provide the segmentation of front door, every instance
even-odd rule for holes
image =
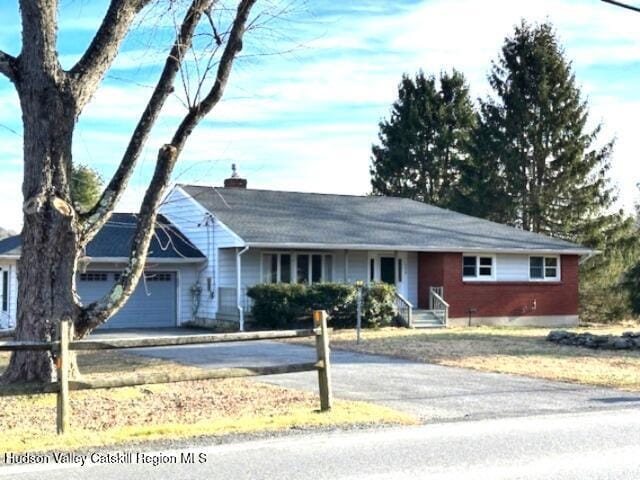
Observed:
[[[388,253],[375,253],[371,252],[369,256],[368,276],[369,282],[381,282],[394,285],[401,294],[406,295],[405,269],[407,258],[405,254],[399,253],[393,256]]]
[[[384,283],[395,285],[396,283],[396,266],[395,268],[396,259],[393,257],[380,257],[380,281]]]

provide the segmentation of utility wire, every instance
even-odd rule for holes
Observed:
[[[640,13],[640,6],[635,6],[620,2],[616,0],[600,0],[602,1],[609,4],[634,11]]]

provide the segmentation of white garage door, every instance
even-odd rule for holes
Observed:
[[[141,279],[136,289],[123,308],[101,328],[143,328],[176,327],[176,272],[146,272],[144,279]],[[103,271],[89,271],[77,275],[77,291],[83,303],[87,304],[102,297],[112,286],[119,274],[115,272]]]

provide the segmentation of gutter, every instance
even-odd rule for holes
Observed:
[[[246,245],[252,248],[314,249],[321,250],[344,250],[365,251],[369,250],[392,251],[408,251],[442,253],[498,253],[521,254],[591,255],[600,252],[584,248],[502,248],[480,247],[434,247],[414,245],[358,244],[307,243],[300,243],[284,242],[280,243],[274,242],[247,242]]]
[[[580,259],[578,263],[580,265],[581,265],[586,262],[590,259],[597,255],[601,254],[602,252],[598,250],[592,250],[587,254],[583,256]]]
[[[146,259],[146,263],[160,264],[193,264],[206,263],[206,257],[158,257],[148,256]],[[120,263],[125,264],[129,262],[129,257],[91,257],[85,256],[78,259],[80,261],[87,262],[88,264],[93,263]],[[16,261],[20,259],[20,255],[0,255],[0,260],[11,260]]]
[[[241,257],[245,252],[249,250],[249,246],[245,246],[244,248],[237,252],[236,257],[236,271],[237,277],[236,286],[237,308],[239,315],[239,329],[241,332],[244,331],[244,310],[242,305],[241,282]]]

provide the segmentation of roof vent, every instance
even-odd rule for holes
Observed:
[[[224,180],[224,188],[238,188],[247,189],[247,179],[242,178],[238,175],[235,162],[232,166],[232,176]]]

